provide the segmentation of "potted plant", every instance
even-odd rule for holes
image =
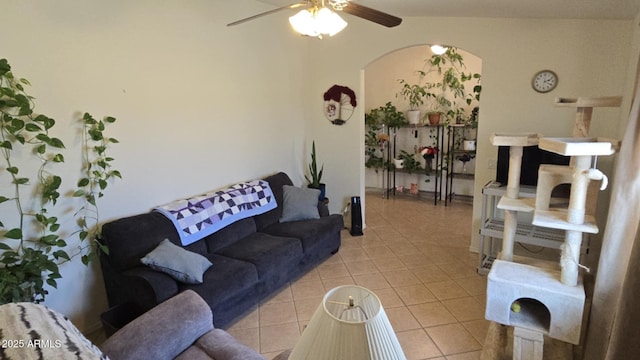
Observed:
[[[400,96],[409,103],[410,109],[407,113],[407,116],[410,124],[418,124],[420,120],[421,113],[419,107],[424,104],[424,99],[427,94],[427,90],[425,86],[418,83],[414,84],[410,84],[406,80],[402,79],[398,81],[402,84],[401,90],[396,94],[396,97]]]
[[[422,169],[420,162],[415,158],[414,154],[411,154],[404,150],[401,150],[397,159],[402,160],[403,166],[403,168],[407,173],[412,174]]]
[[[464,73],[466,67],[462,56],[455,47],[448,47],[446,51],[441,55],[435,54],[425,61],[425,67],[421,75],[428,81],[424,84],[427,90],[426,99],[430,109],[429,114],[443,114],[445,117],[445,122],[449,123],[459,118],[466,118],[466,110],[464,105],[469,106],[475,101],[479,100],[481,89],[480,81],[481,75],[477,73]],[[476,80],[476,85],[470,90],[464,87],[469,80]],[[435,122],[435,118],[438,115],[433,115]]]
[[[478,116],[479,108],[478,106],[475,106],[471,112],[471,114],[465,123],[466,126],[464,130],[464,137],[465,141],[475,141],[477,137]],[[465,149],[468,150],[476,150],[475,149]]]
[[[414,154],[409,153],[405,150],[401,150],[400,155],[399,153],[398,159],[402,161],[404,171],[410,174],[418,173],[422,168],[421,164],[416,158]],[[411,183],[410,193],[415,195],[419,193],[417,181]]]
[[[385,105],[371,110],[368,114],[365,115],[365,123],[367,126],[381,128],[385,126],[390,129],[395,129],[408,124],[407,119],[403,113],[397,110],[397,109],[391,102],[387,102]]]
[[[385,148],[389,141],[389,137],[387,134],[378,132],[379,128],[374,129],[370,127],[367,131],[365,138],[365,154],[366,156],[365,167],[369,168],[373,168],[377,173],[379,169],[384,168],[384,159],[383,157]],[[380,152],[380,155],[377,153]]]
[[[441,118],[443,114],[449,114],[449,110],[451,106],[451,101],[447,99],[444,95],[440,94],[435,94],[430,92],[428,95],[430,104],[430,109],[427,113],[428,121],[431,126],[436,126],[440,124]]]
[[[425,174],[430,176],[433,169],[433,160],[436,155],[437,155],[438,151],[438,147],[436,146],[427,146],[425,147],[421,147],[419,150],[420,154],[421,154],[425,161]]]
[[[305,175],[305,178],[308,183],[308,188],[320,189],[319,201],[323,201],[325,199],[326,189],[326,185],[323,183],[321,183],[323,172],[323,164],[318,171],[316,152],[315,141],[312,142],[311,162],[308,166],[309,170],[309,176]]]
[[[474,158],[470,153],[466,153],[466,152],[456,157],[456,161],[457,160],[461,161],[463,165],[462,169],[462,173],[466,174],[467,172],[466,164]]]

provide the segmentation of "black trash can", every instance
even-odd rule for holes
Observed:
[[[361,205],[361,200],[359,196],[352,196],[351,199],[351,227],[350,234],[353,236],[363,236],[362,212]]]
[[[128,302],[114,306],[101,314],[101,319],[106,336],[109,337],[114,333],[135,319],[143,313],[142,309],[136,304]]]

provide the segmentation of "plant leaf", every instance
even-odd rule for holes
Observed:
[[[4,235],[6,238],[15,239],[21,239],[22,237],[22,230],[19,228],[15,228],[10,230]]]
[[[58,250],[52,253],[52,255],[57,259],[62,258],[68,260],[70,260],[70,258],[68,254],[63,250]]]
[[[50,145],[59,148],[65,148],[64,143],[58,138],[51,138]]]
[[[53,288],[57,288],[57,284],[55,280],[50,278],[49,277],[46,281],[48,285],[52,286]]]
[[[28,123],[30,124],[26,124],[25,129],[30,132],[37,132],[42,130],[39,126],[33,123]]]

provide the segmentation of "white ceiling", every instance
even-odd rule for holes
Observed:
[[[592,19],[633,19],[640,11],[640,0],[355,0],[359,4],[386,12],[399,17],[416,16],[475,17],[511,18],[539,18]],[[301,1],[292,0],[257,0],[277,6],[284,6]]]

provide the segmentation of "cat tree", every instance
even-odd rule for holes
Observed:
[[[577,109],[573,138],[545,138],[533,133],[521,134],[495,134],[490,138],[494,146],[510,146],[510,152],[507,191],[496,206],[504,211],[504,232],[502,250],[488,275],[486,319],[505,325],[514,326],[513,359],[543,359],[544,336],[579,345],[585,300],[585,292],[579,272],[579,256],[584,233],[597,233],[598,229],[595,218],[598,180],[601,184],[600,189],[606,188],[607,178],[601,171],[595,168],[595,157],[613,155],[620,144],[614,140],[588,137],[593,107],[605,107],[620,106],[621,97],[556,99],[556,106],[569,106]],[[560,264],[513,255],[518,212],[533,213],[533,225],[564,230],[565,235]],[[536,145],[545,150],[571,157],[570,166],[540,165],[535,199],[519,198],[520,171],[522,160],[523,147]],[[551,207],[551,192],[559,184],[572,184],[567,208]]]

